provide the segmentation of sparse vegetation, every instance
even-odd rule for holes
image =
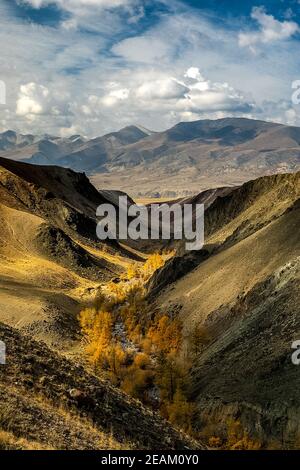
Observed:
[[[208,443],[210,447],[214,448],[218,448],[226,450],[257,450],[261,449],[262,445],[258,440],[251,439],[248,434],[243,428],[239,420],[229,419],[226,425],[226,435],[223,439],[219,436],[213,436],[208,439]]]
[[[132,396],[139,399],[148,405],[158,408],[163,416],[186,431],[191,429],[195,406],[188,402],[184,393],[190,364],[184,361],[179,353],[182,346],[182,324],[177,318],[173,319],[166,314],[157,314],[154,318],[149,314],[144,297],[144,285],[155,270],[163,266],[166,256],[156,253],[148,257],[144,265],[132,264],[121,281],[117,283],[111,282],[106,285],[96,302],[95,307],[83,310],[79,317],[82,331],[87,342],[86,351],[89,359],[98,373],[107,375],[113,383]]]
[[[21,438],[16,437],[13,433],[1,430],[0,431],[0,450],[54,450],[54,448],[35,441],[28,441],[27,439]]]

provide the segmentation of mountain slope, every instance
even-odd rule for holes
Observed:
[[[213,336],[211,343],[199,354],[192,373],[191,397],[197,401],[202,431],[208,426],[213,433],[221,436],[229,418],[239,420],[246,431],[257,439],[266,447],[277,447],[287,449],[299,449],[300,423],[300,403],[298,391],[300,384],[299,368],[292,363],[292,343],[300,338],[300,318],[299,313],[300,293],[300,256],[281,267],[263,281],[257,284],[233,304],[225,304],[211,315],[206,324]]]
[[[118,199],[113,192],[101,194],[93,187],[85,176],[63,168],[35,166],[0,158],[0,220],[2,228],[0,238],[0,320],[21,329],[59,349],[69,350],[76,346],[79,336],[79,328],[77,322],[77,313],[85,304],[93,299],[101,285],[123,272],[132,261],[140,258],[115,243],[100,243],[96,237],[96,208],[100,203]]]
[[[198,404],[198,427],[201,434],[207,429],[211,435],[217,434],[224,438],[228,418],[242,421],[244,429],[267,447],[273,439],[277,445],[289,448],[297,447],[297,440],[300,435],[299,422],[300,402],[296,392],[300,384],[299,370],[291,362],[291,343],[300,337],[299,294],[300,281],[299,272],[300,246],[299,232],[300,220],[300,173],[288,175],[276,175],[252,181],[224,196],[216,199],[206,211],[206,243],[202,253],[192,254],[170,261],[155,275],[148,287],[156,289],[151,297],[155,309],[178,315],[184,323],[186,338],[190,338],[197,327],[203,328],[209,340],[199,344],[199,351],[193,361],[190,395]],[[167,279],[178,267],[183,269],[181,278],[168,286]]]
[[[0,446],[15,448],[18,444],[20,448],[83,449],[95,450],[104,449],[195,449],[202,446],[171,427],[168,423],[133,399],[109,385],[108,383],[89,374],[82,368],[56,354],[43,345],[0,323],[0,337],[6,343],[7,353],[7,362],[0,376],[0,398],[1,402],[0,421]]]
[[[68,167],[81,171],[89,171],[97,167],[101,167],[102,163],[110,159],[110,154],[114,152],[118,153],[120,148],[137,142],[142,139],[151,134],[151,132],[136,126],[129,126],[118,131],[94,139],[88,140],[76,135],[69,138],[61,138],[50,136],[22,136],[12,131],[8,131],[0,135],[0,146],[1,156],[30,163],[42,165],[56,165]]]

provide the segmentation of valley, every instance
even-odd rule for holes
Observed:
[[[0,36],[3,44],[0,57],[0,463],[19,466],[55,465],[87,466],[118,465],[133,469],[146,465],[195,465],[210,470],[213,465],[240,469],[282,463],[283,468],[300,448],[300,0],[240,1],[219,0],[0,0]]]
[[[0,323],[1,339],[8,347],[8,361],[1,374],[1,393],[4,406],[0,414],[0,444],[5,448],[114,448],[157,448],[159,435],[166,449],[200,448],[243,449],[297,448],[299,435],[299,399],[297,394],[300,378],[297,368],[291,361],[291,344],[300,336],[299,307],[299,214],[300,172],[259,177],[242,185],[214,188],[181,198],[178,203],[205,204],[205,245],[201,251],[185,252],[183,241],[149,243],[108,241],[98,241],[96,235],[96,209],[100,203],[111,203],[117,207],[120,191],[104,190],[98,191],[84,174],[56,166],[39,166],[0,157],[0,216],[2,230],[0,236]],[[50,439],[45,426],[50,419],[53,424],[53,434]],[[136,430],[132,422],[142,419],[141,428]],[[37,412],[42,418],[38,423],[34,417]]]

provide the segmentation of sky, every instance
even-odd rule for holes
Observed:
[[[7,103],[0,102],[0,131],[12,129],[22,133],[42,134],[46,133],[66,137],[77,134],[93,138],[129,125],[138,125],[157,131],[166,129],[181,121],[239,116],[285,123],[300,126],[300,106],[292,102],[292,83],[300,78],[300,0],[184,0],[0,0],[0,92],[5,84]]]

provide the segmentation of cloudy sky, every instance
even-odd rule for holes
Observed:
[[[229,0],[0,0],[0,80],[6,84],[6,104],[0,104],[0,130],[12,129],[23,132],[44,133],[66,136],[79,133],[86,136],[97,136],[130,124],[138,124],[154,130],[163,130],[181,121],[230,116],[242,116],[300,125],[300,106],[291,104],[292,82],[300,79],[300,0],[271,0],[267,1]]]

